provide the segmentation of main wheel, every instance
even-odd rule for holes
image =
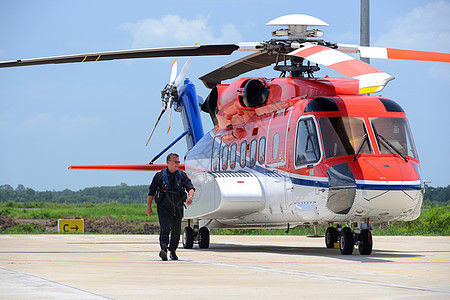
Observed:
[[[340,241],[340,250],[341,254],[346,255],[351,255],[353,251],[354,245],[354,241],[352,232],[350,227],[344,227],[341,232]]]
[[[200,248],[204,249],[209,248],[210,241],[210,237],[209,230],[207,227],[201,227],[199,230],[198,242],[199,248]]]
[[[334,242],[335,244],[338,240],[338,238],[337,229],[334,227],[328,227],[325,235],[325,239],[326,247],[329,248],[334,248]]]
[[[192,228],[190,227],[185,227],[183,231],[182,241],[183,243],[183,247],[186,249],[191,249],[193,248],[194,240],[194,233]]]
[[[372,237],[370,230],[366,229],[362,230],[360,235],[359,238],[359,246],[358,248],[361,255],[370,255],[372,251],[373,246],[373,242]]]

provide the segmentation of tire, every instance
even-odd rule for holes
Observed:
[[[338,237],[337,230],[335,227],[328,227],[325,236],[325,243],[327,248],[334,248],[334,242],[335,244],[338,240]]]
[[[350,255],[353,253],[354,245],[354,241],[352,232],[350,227],[344,227],[341,232],[340,241],[340,251],[342,255]]]
[[[183,231],[182,241],[184,250],[185,249],[191,249],[193,248],[194,240],[194,233],[192,228],[190,227],[185,227]]]
[[[210,241],[210,237],[209,230],[207,227],[201,227],[199,231],[198,242],[199,248],[204,249],[210,248],[209,247]]]
[[[372,251],[373,246],[373,242],[371,232],[367,229],[363,229],[365,230],[362,230],[360,235],[359,238],[359,246],[358,248],[361,255],[370,255]]]

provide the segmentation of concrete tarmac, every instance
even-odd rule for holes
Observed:
[[[0,299],[7,299],[322,299],[450,299],[450,237],[426,237],[422,236],[406,237],[374,237],[374,250],[371,256],[361,256],[356,248],[352,256],[342,256],[338,249],[325,249],[324,238],[310,238],[302,236],[211,236],[211,248],[184,250],[181,245],[178,251],[179,261],[161,261],[158,256],[159,246],[157,235],[56,235],[0,235]]]

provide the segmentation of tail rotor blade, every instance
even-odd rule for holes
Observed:
[[[193,58],[191,57],[190,56],[184,65],[180,73],[175,80],[174,84],[176,88],[178,86],[184,77],[186,73]]]
[[[151,133],[146,143],[146,147],[147,146],[157,126],[160,120],[166,109],[165,106],[161,111],[160,115],[159,116]]]
[[[170,76],[169,84],[171,84],[175,81],[177,70],[177,59],[175,59],[172,64],[172,68]]]
[[[169,112],[168,110],[168,125],[167,134],[168,134],[170,130],[171,122],[172,106],[173,98],[171,97],[169,101],[168,108]]]

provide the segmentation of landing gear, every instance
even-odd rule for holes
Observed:
[[[334,227],[328,227],[328,228],[325,235],[325,241],[327,248],[334,248],[334,244],[338,241],[338,233],[336,228]]]
[[[210,248],[209,247],[210,241],[210,237],[208,228],[206,227],[201,227],[199,231],[198,238],[198,242],[199,248],[204,249]]]
[[[325,243],[327,248],[334,248],[334,244],[339,241],[339,246],[341,254],[346,255],[351,255],[356,244],[361,255],[371,255],[373,247],[373,242],[370,223],[366,223],[353,223],[353,231],[351,227],[347,227],[341,228],[339,224],[336,228],[329,226],[325,235]]]
[[[361,255],[370,255],[372,251],[373,242],[372,237],[371,231],[367,229],[363,229],[359,235],[359,251]]]
[[[340,239],[339,238],[340,244],[340,250],[341,254],[346,255],[350,255],[353,253],[354,243],[353,235],[350,227],[344,227],[341,232]]]
[[[199,248],[204,249],[205,249],[209,248],[210,242],[210,236],[209,229],[206,227],[201,227],[199,230],[198,225],[194,225],[194,228],[193,228],[189,226],[184,228],[183,233],[182,241],[183,243],[183,248],[188,249],[192,249],[195,241],[198,243]]]
[[[187,249],[191,249],[193,248],[194,240],[194,232],[192,228],[190,227],[185,227],[183,231],[182,242],[183,244],[183,248]]]

